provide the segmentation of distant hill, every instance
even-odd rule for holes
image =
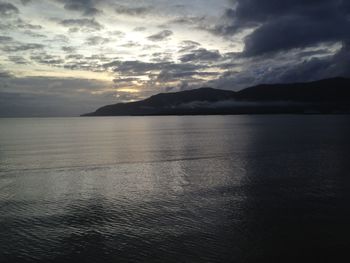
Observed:
[[[155,115],[200,115],[223,114],[267,114],[290,113],[350,113],[350,79],[344,78],[332,78],[306,83],[280,84],[265,84],[247,88],[237,92],[210,88],[202,88],[172,93],[161,93],[141,101],[126,103],[120,103],[99,108],[95,112],[82,115],[83,116],[132,116]]]

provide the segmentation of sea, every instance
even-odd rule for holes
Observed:
[[[0,119],[0,262],[233,262],[345,262],[349,260],[350,242],[350,115],[247,115],[243,116],[199,116],[52,118],[16,118]]]

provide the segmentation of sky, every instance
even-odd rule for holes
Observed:
[[[6,1],[0,0],[0,117],[63,116],[75,116],[92,111],[101,106],[114,103],[136,101],[161,92],[173,92],[206,86],[231,90],[236,90],[262,83],[284,83],[308,81],[337,76],[350,77],[350,0],[202,0],[127,0],[16,0]]]

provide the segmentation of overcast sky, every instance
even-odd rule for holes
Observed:
[[[350,0],[175,0],[20,0],[0,1],[0,116],[70,116],[92,111],[105,104],[138,100],[160,92],[178,91],[205,86],[235,90],[261,83],[308,81],[335,76],[350,76]]]

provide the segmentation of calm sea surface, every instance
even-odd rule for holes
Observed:
[[[339,260],[345,255],[349,260],[350,242],[350,116],[282,116],[136,117],[88,118],[0,119],[0,262],[282,262],[349,262]]]

